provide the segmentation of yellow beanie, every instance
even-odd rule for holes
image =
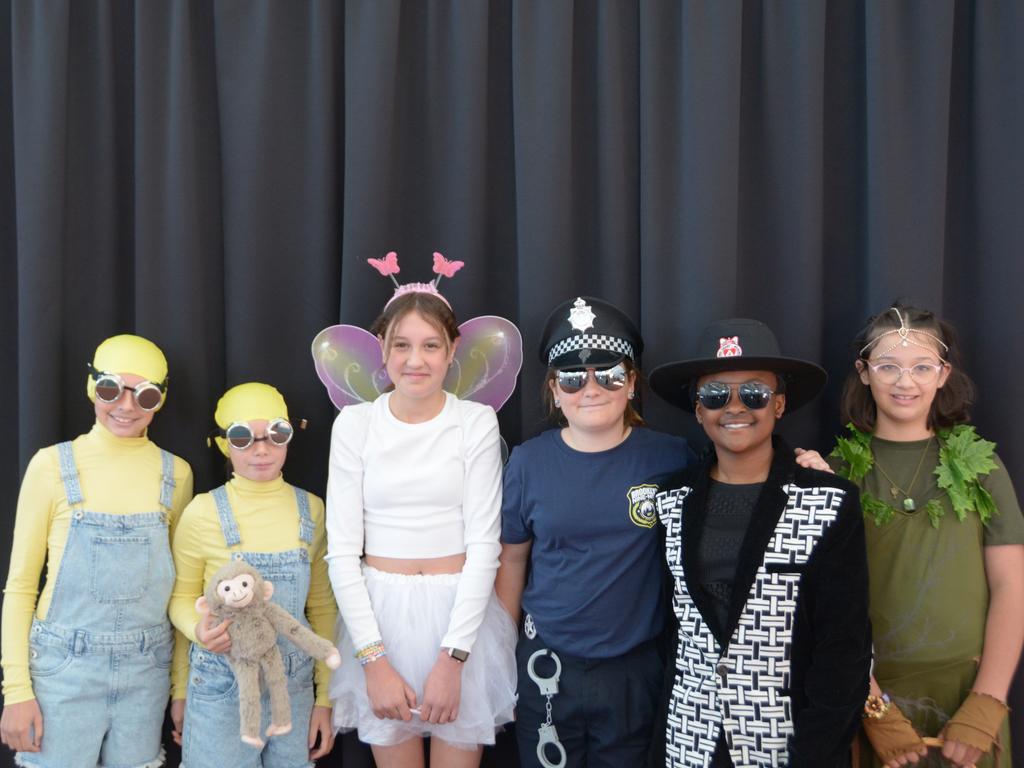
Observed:
[[[279,418],[288,419],[287,406],[283,397],[277,389],[267,384],[252,382],[238,385],[228,390],[218,402],[214,417],[216,423],[221,429],[225,429],[233,423],[257,420],[271,420]],[[225,438],[217,436],[215,440],[218,447],[225,456],[229,456],[229,447]]]
[[[167,377],[168,368],[166,358],[160,349],[152,342],[140,336],[124,334],[111,337],[102,342],[96,349],[92,364],[96,370],[107,373],[138,375],[155,384],[162,384]],[[87,395],[91,401],[95,402],[95,382],[91,375],[87,375]],[[161,406],[167,397],[164,390]]]

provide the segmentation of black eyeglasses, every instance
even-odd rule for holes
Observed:
[[[712,381],[701,385],[697,391],[697,399],[704,408],[710,410],[718,410],[723,408],[730,402],[734,388],[738,391],[739,398],[744,406],[752,410],[758,410],[766,407],[775,393],[770,387],[760,381],[750,381],[735,385]]]
[[[628,381],[628,373],[625,367],[620,363],[608,368],[593,370],[594,381],[605,390],[615,391],[623,388]],[[558,370],[557,375],[558,386],[565,393],[572,394],[580,391],[586,386],[590,371],[585,370]]]

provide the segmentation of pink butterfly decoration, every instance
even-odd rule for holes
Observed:
[[[441,276],[452,278],[455,273],[464,266],[464,261],[451,261],[447,259],[439,252],[433,252],[433,272]]]
[[[400,272],[396,252],[392,251],[387,253],[383,259],[369,258],[366,261],[379,272],[383,276],[389,276]]]

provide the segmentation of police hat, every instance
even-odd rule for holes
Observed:
[[[587,367],[602,368],[614,365],[626,358],[636,362],[643,350],[643,340],[633,322],[618,308],[602,300],[584,296],[564,302],[556,307],[546,322],[539,351],[542,363],[550,368],[562,370]]]
[[[692,412],[695,408],[693,385],[699,377],[724,371],[771,371],[780,375],[785,379],[786,410],[791,412],[813,399],[826,384],[827,373],[815,363],[795,358],[782,356],[776,336],[764,323],[749,319],[728,319],[718,321],[706,327],[699,338],[695,357],[688,360],[668,363],[656,368],[649,376],[650,387],[661,397],[672,404]]]

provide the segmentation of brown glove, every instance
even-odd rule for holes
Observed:
[[[877,756],[885,763],[897,756],[910,752],[921,752],[924,748],[924,743],[911,724],[895,704],[890,704],[888,711],[880,718],[865,717],[862,721],[863,729]]]
[[[988,753],[1008,712],[1008,708],[1004,703],[989,695],[971,691],[944,728],[943,735],[946,741],[957,741]]]

